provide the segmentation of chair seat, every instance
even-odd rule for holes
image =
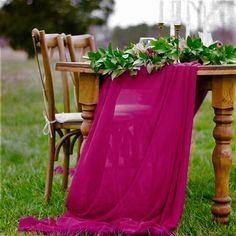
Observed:
[[[82,114],[83,113],[80,112],[76,113],[56,113],[55,115],[56,121],[60,123],[73,122],[81,122],[83,121]]]

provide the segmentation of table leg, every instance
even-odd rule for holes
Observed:
[[[98,96],[99,92],[99,78],[97,74],[93,73],[85,73],[81,72],[79,78],[79,102],[82,106],[82,115],[83,121],[81,127],[81,131],[84,139],[81,146],[81,151],[80,149],[81,152],[83,148],[91,126],[92,120],[93,122],[94,113],[96,106]]]
[[[97,105],[87,105],[81,104],[82,106],[82,115],[83,121],[81,127],[81,132],[83,136],[83,141],[81,145],[81,149],[80,150],[82,151],[88,135],[94,117],[94,113],[96,106]]]
[[[234,88],[234,82],[231,77],[227,76],[222,77],[224,78],[219,78],[213,79],[212,90],[212,105],[214,109],[215,114],[214,121],[216,125],[213,131],[213,135],[215,139],[216,144],[212,155],[212,159],[214,168],[215,176],[215,194],[213,198],[214,203],[211,209],[215,221],[223,223],[227,223],[229,220],[229,215],[231,211],[230,203],[231,199],[229,195],[229,182],[230,170],[233,156],[230,143],[233,136],[233,131],[232,126],[233,118]]]
[[[213,153],[212,159],[214,167],[215,175],[215,195],[213,198],[214,203],[211,209],[213,214],[216,221],[224,223],[228,222],[228,217],[231,211],[230,203],[231,199],[229,196],[229,183],[230,169],[232,162],[232,152],[230,142],[233,136],[233,130],[231,126],[233,119],[232,113],[233,109],[221,109],[215,108],[215,115],[214,120],[216,124],[213,133],[216,143]]]

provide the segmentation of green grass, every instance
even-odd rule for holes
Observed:
[[[60,192],[60,183],[61,179],[59,175],[55,176],[51,202],[48,204],[43,203],[44,182],[47,153],[47,137],[42,134],[42,129],[44,125],[44,120],[42,115],[43,107],[39,78],[37,69],[33,60],[5,60],[2,64],[2,98],[1,123],[2,127],[1,148],[1,169],[2,173],[1,182],[1,197],[0,228],[0,235],[18,235],[17,230],[17,223],[19,218],[24,215],[33,215],[37,217],[58,216],[63,212],[65,196],[67,194]],[[231,196],[233,200],[232,205],[233,211],[231,215],[231,220],[228,226],[214,223],[210,212],[210,208],[212,203],[211,199],[214,191],[214,181],[213,168],[211,162],[211,154],[214,143],[211,133],[214,125],[212,121],[213,113],[210,104],[210,97],[208,97],[195,118],[190,161],[186,199],[183,213],[176,235],[183,236],[203,236],[207,235],[212,236],[236,236],[236,172],[232,171],[230,181],[230,188]],[[236,142],[234,138],[233,150],[235,154],[236,148]]]

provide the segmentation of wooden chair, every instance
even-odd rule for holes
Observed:
[[[65,35],[61,34],[45,34],[44,30],[33,29],[32,36],[35,48],[39,47],[41,52],[42,57],[44,76],[41,71],[39,60],[38,61],[43,88],[44,101],[45,105],[45,113],[46,125],[48,129],[48,160],[46,181],[45,190],[45,201],[48,202],[51,196],[54,166],[54,161],[57,160],[60,149],[63,146],[64,156],[63,165],[62,186],[62,190],[65,191],[68,185],[69,163],[69,157],[73,150],[73,147],[78,137],[81,136],[81,129],[80,131],[82,120],[81,114],[76,107],[75,112],[71,112],[70,99],[71,98],[69,86],[69,79],[67,76],[66,72],[56,73],[61,74],[62,92],[59,94],[63,101],[60,105],[64,107],[61,113],[57,107],[56,109],[56,98],[55,93],[59,91],[55,88],[55,82],[60,78],[54,78],[53,74],[53,70],[55,70],[55,65],[52,64],[57,61],[66,62]],[[36,52],[38,57],[37,50]],[[73,137],[73,139],[69,139]]]
[[[86,55],[88,51],[95,51],[95,43],[94,38],[92,35],[88,34],[83,34],[85,35],[77,35],[71,36],[73,35],[67,35],[66,38],[66,43],[69,53],[71,61],[74,62],[80,61],[81,62],[85,61],[86,60],[82,57]],[[79,89],[78,91],[79,85],[79,74],[78,72],[74,72],[73,74],[75,86],[74,85],[75,91],[75,95],[77,107],[78,111],[81,111],[81,107],[78,100],[79,94]]]

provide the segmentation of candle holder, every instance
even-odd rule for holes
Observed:
[[[178,38],[180,37],[181,24],[176,24],[174,25],[175,29],[175,37]]]
[[[181,24],[176,24],[174,25],[175,29],[175,36],[178,40],[177,47],[177,60],[174,62],[178,63],[180,62],[179,59],[179,42],[180,36]]]
[[[159,37],[162,37],[164,34],[164,22],[163,24],[162,22],[158,24],[159,32]]]

